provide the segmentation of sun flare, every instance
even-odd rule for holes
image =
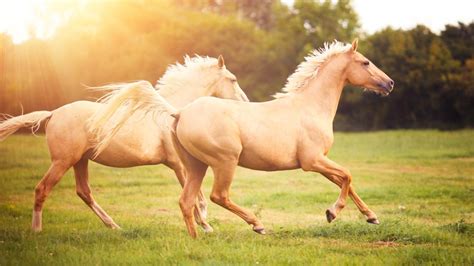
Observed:
[[[58,17],[49,13],[47,8],[50,3],[46,0],[20,0],[18,1],[0,1],[0,32],[4,32],[10,35],[14,43],[21,43],[35,36],[41,38],[45,38],[51,35],[58,21]]]

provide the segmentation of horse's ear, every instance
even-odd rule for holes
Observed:
[[[352,51],[355,52],[357,50],[358,46],[358,38],[355,38],[352,43]]]
[[[218,66],[219,68],[223,68],[225,65],[224,59],[222,55],[219,55],[218,60]]]

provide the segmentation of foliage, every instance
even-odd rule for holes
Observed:
[[[144,79],[154,82],[162,75],[168,65],[181,60],[185,54],[197,54],[213,56],[224,55],[228,68],[238,76],[240,85],[254,101],[269,100],[274,93],[279,90],[307,53],[328,41],[336,39],[348,42],[359,36],[362,51],[396,82],[395,91],[387,98],[361,93],[359,89],[349,89],[344,92],[335,124],[336,129],[357,130],[392,128],[450,128],[473,127],[474,121],[474,23],[449,25],[438,35],[421,25],[409,30],[399,30],[388,28],[369,36],[361,32],[359,22],[350,0],[330,1],[296,0],[291,8],[277,0],[252,1],[248,0],[219,1],[214,0],[144,0],[140,1],[87,1],[65,4],[55,3],[50,10],[65,21],[50,39],[42,40],[35,38],[20,44],[14,44],[8,35],[0,33],[0,112],[18,114],[24,106],[24,112],[42,109],[53,109],[75,100],[96,97],[81,86]]]
[[[396,81],[396,88],[390,97],[381,98],[369,95],[342,107],[341,113],[346,114],[357,124],[365,124],[370,128],[398,128],[415,127],[420,128],[427,127],[450,128],[455,127],[470,126],[469,120],[472,119],[474,108],[456,108],[457,103],[464,107],[474,100],[469,93],[472,83],[467,79],[461,79],[460,76],[473,73],[465,70],[466,66],[462,66],[460,62],[452,58],[450,50],[440,37],[436,35],[424,26],[419,26],[409,31],[395,30],[388,28],[369,37],[363,45],[364,54]],[[358,107],[357,112],[351,112]]]

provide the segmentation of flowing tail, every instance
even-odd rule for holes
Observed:
[[[40,128],[41,122],[51,117],[53,112],[47,111],[38,111],[30,113],[14,117],[8,115],[4,115],[4,120],[0,122],[0,141],[4,140],[10,135],[14,133],[21,128],[27,127],[31,128],[33,134]]]
[[[98,156],[108,145],[113,137],[126,122],[135,112],[140,111],[144,113],[153,112],[155,116],[159,114],[166,113],[174,117],[176,113],[176,109],[165,100],[148,81],[137,81],[137,82],[118,84],[113,84],[100,87],[94,87],[95,90],[112,90],[97,101],[105,104],[88,120],[88,129],[92,134],[96,144],[94,150],[94,158]]]

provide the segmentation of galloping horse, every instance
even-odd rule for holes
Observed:
[[[163,163],[174,170],[181,185],[184,185],[185,171],[173,146],[171,132],[171,121],[164,119],[157,123],[155,114],[138,112],[128,118],[120,130],[114,131],[114,134],[107,134],[103,131],[94,129],[99,124],[105,128],[110,123],[122,121],[117,116],[113,116],[110,110],[116,111],[115,107],[125,105],[139,90],[151,90],[161,99],[165,98],[172,106],[180,108],[203,96],[212,96],[243,101],[249,100],[238,84],[234,75],[226,69],[223,58],[196,57],[185,57],[185,65],[178,64],[170,66],[156,86],[157,90],[148,82],[144,81],[122,84],[104,86],[103,88],[113,90],[102,103],[83,101],[70,103],[52,111],[38,111],[8,119],[0,123],[0,141],[24,126],[37,128],[42,121],[47,121],[46,136],[52,162],[50,168],[36,187],[32,224],[32,229],[37,232],[42,230],[42,211],[44,200],[69,168],[74,167],[77,194],[109,228],[120,228],[113,220],[98,204],[92,196],[88,181],[88,161],[92,160],[98,163],[113,167],[130,167],[144,165],[151,165]],[[197,221],[207,231],[213,230],[205,221],[206,202],[202,194],[196,212]]]
[[[377,217],[360,198],[351,185],[352,176],[349,171],[328,158],[327,154],[333,143],[333,121],[343,88],[346,83],[363,87],[386,96],[393,90],[394,82],[371,62],[357,51],[358,40],[354,40],[352,45],[335,42],[308,56],[304,62],[299,65],[296,72],[290,76],[282,93],[277,94],[275,100],[261,103],[243,103],[211,98],[201,98],[175,113],[175,142],[179,154],[187,170],[188,175],[180,201],[180,205],[189,234],[193,237],[197,235],[192,214],[193,206],[208,166],[212,168],[214,175],[214,181],[211,197],[212,201],[236,214],[250,224],[257,233],[265,234],[263,225],[254,214],[242,208],[229,199],[229,190],[237,164],[250,169],[271,171],[301,168],[306,171],[319,172],[342,189],[337,200],[326,212],[327,221],[331,222],[345,206],[348,194],[353,199],[358,208],[367,218],[368,223],[379,224]]]
[[[351,197],[360,211],[367,217],[367,222],[375,224],[379,223],[376,215],[360,198],[351,184],[352,176],[348,170],[329,159],[327,155],[333,143],[333,122],[343,88],[347,83],[365,88],[386,97],[393,89],[395,82],[357,51],[358,42],[356,38],[352,44],[344,44],[336,41],[331,44],[325,44],[324,48],[313,52],[298,67],[295,73],[290,76],[283,92],[275,95],[275,100],[259,103],[238,102],[208,97],[202,97],[178,111],[156,96],[155,92],[142,91],[138,101],[131,105],[141,110],[167,113],[175,117],[173,141],[176,149],[186,169],[187,179],[179,202],[189,234],[193,237],[198,236],[193,220],[193,210],[205,173],[210,165],[214,173],[214,182],[211,195],[212,201],[236,214],[252,226],[255,232],[265,234],[264,226],[255,215],[239,206],[230,200],[229,191],[237,165],[252,169],[268,171],[284,170],[301,168],[306,171],[319,172],[341,188],[340,194],[336,202],[326,210],[327,222],[333,221],[346,204],[347,195]]]

